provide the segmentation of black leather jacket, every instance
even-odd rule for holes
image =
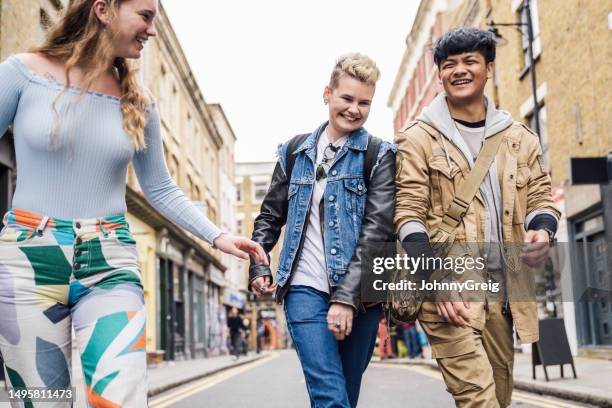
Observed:
[[[363,253],[368,242],[375,243],[388,242],[394,233],[393,218],[395,203],[395,154],[389,149],[381,159],[369,182],[367,199],[358,243],[349,265],[348,270],[342,282],[331,295],[330,303],[343,303],[359,310],[361,303],[361,264]],[[273,173],[271,184],[261,206],[260,214],[255,220],[252,240],[260,244],[267,253],[271,252],[277,242],[287,218],[289,178],[284,173],[278,162]],[[249,291],[251,281],[261,276],[272,276],[271,268],[251,263],[249,270]],[[278,287],[276,293],[276,301],[281,304],[291,282],[287,282],[283,287]],[[304,231],[295,260],[299,259],[306,231]],[[292,273],[298,263],[294,262]]]

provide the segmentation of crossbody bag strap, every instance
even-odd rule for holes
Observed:
[[[493,136],[486,139],[485,140],[474,165],[461,186],[459,186],[455,195],[449,207],[444,214],[442,221],[438,228],[442,230],[448,234],[452,234],[459,225],[466,214],[469,206],[480,187],[492,164],[501,144],[503,137],[501,132]]]

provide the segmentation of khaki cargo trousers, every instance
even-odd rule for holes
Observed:
[[[510,405],[513,387],[513,364],[514,360],[513,337],[513,325],[511,316],[502,314],[502,303],[483,303],[472,304],[472,307],[485,307],[485,319],[481,329],[472,327],[458,328],[446,322],[420,321],[432,348],[432,357],[436,359],[448,390],[453,396],[456,406],[462,408],[504,408]]]

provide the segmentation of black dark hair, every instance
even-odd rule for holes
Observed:
[[[442,62],[450,56],[470,52],[476,51],[483,55],[486,63],[494,62],[496,54],[496,43],[492,32],[473,27],[460,27],[448,31],[439,38],[434,45],[433,54],[435,64],[439,67]]]

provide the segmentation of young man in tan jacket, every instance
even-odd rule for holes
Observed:
[[[514,121],[509,113],[500,110],[483,94],[487,79],[492,78],[495,55],[495,43],[491,33],[475,28],[458,28],[445,33],[437,42],[434,49],[434,58],[444,90],[422,113],[418,120],[405,126],[395,137],[398,145],[396,182],[397,196],[395,223],[399,237],[408,255],[419,256],[423,248],[430,248],[430,242],[440,230],[452,231],[455,243],[486,243],[484,258],[488,277],[508,276],[508,246],[525,243],[521,257],[528,265],[536,265],[546,258],[549,244],[556,231],[559,213],[552,203],[550,179],[543,165],[542,152],[538,137],[521,123]],[[474,303],[457,296],[438,296],[434,298],[424,302],[418,316],[428,338],[447,386],[458,407],[506,407],[511,403],[513,357],[513,326],[523,344],[538,341],[538,327],[535,299],[515,299],[511,297],[491,297],[486,293]],[[488,170],[470,202],[462,203],[456,197],[477,159],[486,140],[497,136],[500,141]]]

